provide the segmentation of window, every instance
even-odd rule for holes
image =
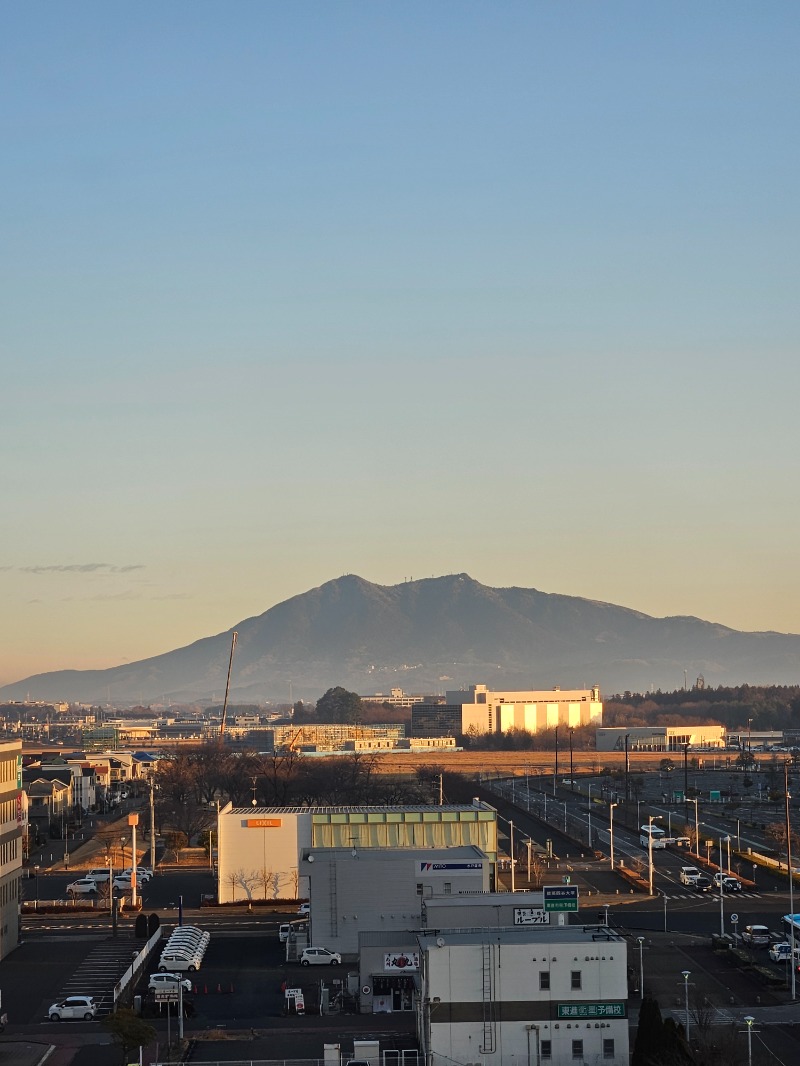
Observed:
[[[614,1059],[615,1055],[615,1042],[613,1038],[603,1038],[603,1059]]]
[[[422,896],[423,892],[423,887],[422,883],[417,883],[416,886],[416,894]]]
[[[552,1047],[551,1040],[547,1039],[548,1040],[541,1040],[540,1047],[540,1059],[550,1059],[552,1055]]]
[[[572,1039],[572,1059],[583,1059],[583,1039]]]
[[[452,893],[452,883],[445,882],[443,888],[444,886],[444,895],[448,895]]]
[[[571,971],[571,990],[581,990],[582,984],[581,971]]]
[[[549,990],[551,986],[550,983],[550,971],[540,971],[539,976],[539,990]]]

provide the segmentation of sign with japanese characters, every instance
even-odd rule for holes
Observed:
[[[408,951],[410,952],[398,952],[386,953],[384,956],[384,972],[402,972],[415,971],[419,969],[419,952]]]
[[[626,1018],[626,1005],[623,1001],[602,1003],[558,1004],[556,1016],[560,1019],[589,1019],[612,1018]]]
[[[514,925],[547,925],[550,921],[550,914],[545,910],[538,908],[514,908]]]
[[[544,910],[548,912],[559,911],[575,912],[579,910],[578,895],[578,886],[564,885],[560,886],[543,886],[543,895]]]

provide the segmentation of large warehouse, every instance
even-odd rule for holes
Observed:
[[[596,729],[596,747],[598,751],[624,751],[627,737],[628,751],[678,752],[687,746],[692,749],[724,748],[726,743],[724,726],[702,725],[683,724],[679,726],[603,727]]]
[[[306,898],[309,892],[308,878],[301,874],[301,855],[303,850],[323,848],[417,849],[477,846],[493,864],[497,857],[497,833],[496,810],[476,800],[473,805],[415,806],[365,806],[234,808],[230,803],[220,809],[217,822],[218,842],[218,898],[221,903],[254,899]]]
[[[447,691],[445,704],[418,704],[412,708],[411,731],[413,736],[462,736],[470,732],[482,733],[503,733],[512,729],[523,730],[533,733],[557,727],[574,728],[589,725],[599,725],[602,721],[603,706],[598,688],[575,690],[491,690],[485,685],[473,685],[466,691]]]

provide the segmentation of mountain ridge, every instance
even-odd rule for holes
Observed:
[[[748,633],[691,616],[652,617],[630,607],[516,586],[501,589],[483,585],[464,573],[382,586],[350,573],[296,595],[221,632],[147,659],[101,670],[61,670],[34,675],[0,688],[0,698],[124,703],[162,700],[184,702],[209,699],[224,689],[231,632],[239,633],[230,694],[234,700],[286,700],[291,684],[295,698],[312,699],[336,683],[366,695],[398,685],[409,691],[434,693],[482,681],[496,688],[571,688],[599,684],[604,691],[680,688],[686,672],[692,682],[701,674],[708,685],[750,683],[793,684],[800,680],[800,635],[771,632]]]

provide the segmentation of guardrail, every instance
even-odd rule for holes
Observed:
[[[146,965],[153,950],[161,938],[163,928],[159,926],[141,949],[134,952],[131,964],[114,987],[113,997],[115,1007],[128,985],[134,982],[142,968]]]

